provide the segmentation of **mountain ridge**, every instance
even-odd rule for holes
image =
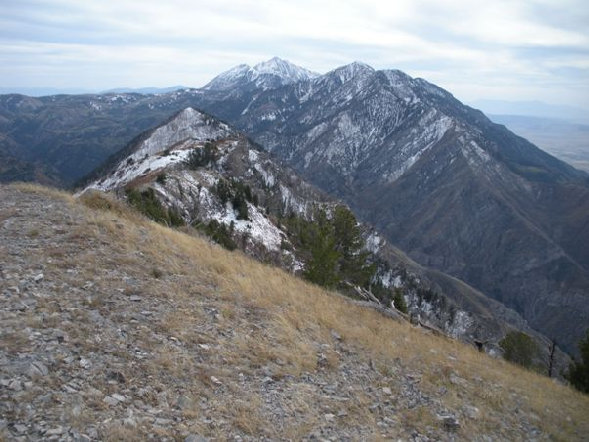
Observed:
[[[228,90],[239,87],[251,87],[267,89],[307,80],[320,76],[317,74],[278,57],[274,57],[269,60],[257,64],[252,67],[246,64],[242,64],[218,75],[201,89],[208,90]]]
[[[568,346],[570,351],[589,323],[589,314],[583,308],[588,279],[586,253],[583,245],[589,242],[582,220],[587,217],[587,175],[552,157],[501,126],[495,125],[480,112],[464,106],[449,93],[428,83],[394,71],[373,71],[350,64],[340,69],[358,74],[341,79],[337,70],[310,81],[252,93],[245,90],[231,97],[201,96],[201,107],[231,121],[322,189],[343,199],[364,219],[385,233],[390,241],[408,251],[412,258],[458,277],[523,313],[532,323]],[[569,293],[560,299],[569,299],[575,307],[563,307],[575,320],[562,320],[563,328],[552,317],[552,291]],[[508,240],[497,226],[501,221],[514,228],[516,241]],[[455,210],[453,220],[440,223],[433,220],[446,218],[446,209]],[[546,304],[544,308],[533,307],[537,290]],[[488,220],[476,216],[476,210],[488,210]],[[497,268],[485,270],[477,262],[487,263]],[[482,243],[488,257],[473,245]],[[539,278],[550,289],[540,289]],[[453,226],[454,221],[463,225],[462,231]],[[528,273],[530,277],[521,277],[518,272]],[[557,208],[568,208],[562,214]],[[547,253],[548,261],[540,256]],[[515,246],[516,253],[508,251]]]
[[[365,67],[353,65],[341,68],[359,74],[359,82],[351,76],[344,81],[333,72],[312,79],[265,89],[252,84],[243,89],[219,90],[188,90],[148,97],[135,94],[115,94],[107,96],[55,97],[34,100],[23,97],[0,97],[0,128],[15,146],[28,145],[25,158],[32,158],[42,152],[48,162],[59,165],[58,173],[89,171],[142,130],[156,125],[172,113],[187,106],[199,108],[234,125],[326,191],[346,200],[360,218],[370,223],[420,263],[446,271],[523,313],[538,327],[548,324],[545,332],[568,342],[567,349],[574,352],[575,341],[582,331],[572,329],[589,323],[583,303],[587,277],[575,263],[585,269],[587,233],[582,227],[587,200],[586,175],[553,158],[499,126],[493,124],[480,112],[464,106],[447,92],[420,79],[413,79],[397,71],[371,71]],[[565,293],[560,299],[570,299],[565,316],[575,320],[556,320],[550,313],[555,307],[549,293]],[[85,147],[84,165],[78,155],[63,155],[62,146],[74,153]],[[46,128],[47,121],[59,129],[48,139]],[[70,133],[80,133],[80,140],[69,140]],[[534,291],[543,294],[536,300]],[[474,183],[472,190],[464,183]],[[418,201],[428,201],[421,208]],[[488,217],[476,215],[479,210]]]
[[[310,263],[308,256],[304,255],[292,234],[292,219],[312,220],[319,208],[331,214],[341,203],[326,196],[274,161],[267,153],[256,149],[247,138],[228,126],[203,113],[188,108],[177,113],[161,125],[138,137],[97,176],[86,183],[84,192],[94,189],[115,192],[127,200],[132,194],[153,195],[165,208],[183,219],[187,224],[204,226],[206,231],[214,237],[221,232],[236,246],[257,259],[272,263],[303,276]],[[424,324],[435,327],[447,334],[467,342],[485,342],[485,350],[495,354],[502,352],[497,344],[507,330],[513,328],[523,330],[538,340],[541,351],[540,361],[545,360],[549,341],[531,330],[522,318],[491,301],[472,288],[443,274],[421,267],[392,246],[368,226],[361,226],[366,249],[374,254],[370,261],[378,267],[371,284],[379,285],[377,304],[389,307],[393,290],[400,290],[412,314],[419,315]],[[219,201],[221,184],[228,188],[245,189],[252,195],[246,200],[247,214],[244,218],[230,197]],[[193,152],[209,152],[210,160],[200,162],[198,167],[190,171],[186,164]],[[566,360],[559,352],[557,366],[566,366]]]

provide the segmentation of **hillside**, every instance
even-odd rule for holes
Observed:
[[[151,95],[123,94],[60,96],[33,98],[17,95],[0,96],[0,158],[6,158],[10,166],[0,169],[0,181],[24,179],[71,186],[144,131],[155,127],[171,115],[188,107],[202,109],[237,127],[315,186],[348,204],[358,219],[375,227],[384,239],[405,252],[408,258],[444,277],[438,286],[464,282],[478,293],[519,313],[532,327],[573,353],[589,322],[589,228],[589,188],[587,175],[560,161],[455,99],[450,93],[422,79],[415,79],[397,70],[376,70],[362,63],[353,63],[319,76],[276,58],[252,67],[243,65],[218,76],[206,88]]]
[[[195,99],[191,91],[176,91],[165,94],[145,95],[134,93],[90,94],[86,95],[60,95],[36,98],[19,95],[0,95],[0,157],[6,156],[16,165],[10,169],[5,165],[0,168],[0,182],[31,181],[56,184],[65,187],[70,187],[97,168],[111,155],[117,152],[140,133],[159,124],[171,115],[189,105]],[[46,178],[39,180],[38,176],[49,177],[51,181]]]
[[[269,440],[305,439],[366,440],[511,440],[534,439],[581,440],[589,433],[587,418],[589,399],[551,380],[491,358],[461,344],[391,320],[339,296],[306,283],[278,269],[259,264],[237,252],[230,253],[202,239],[146,221],[115,201],[93,210],[68,195],[34,186],[0,186],[0,251],[5,258],[1,264],[0,418],[0,433],[5,440],[146,440],[205,440],[198,436],[214,439]]]
[[[393,299],[407,306],[407,313],[418,318],[423,325],[435,327],[448,335],[470,343],[483,342],[485,352],[501,353],[498,343],[510,329],[518,329],[534,337],[541,351],[537,360],[538,365],[547,367],[549,340],[530,328],[518,314],[456,279],[420,266],[391,245],[371,227],[357,222],[350,210],[343,203],[324,194],[230,126],[192,108],[185,108],[159,126],[140,135],[93,176],[83,193],[97,190],[111,192],[147,213],[151,218],[167,224],[193,226],[229,249],[237,248],[260,261],[277,265],[293,273],[357,298],[361,296],[354,287],[370,290],[375,296],[365,293],[364,297],[390,310]],[[556,354],[556,367],[568,367],[568,358],[558,350]],[[395,308],[390,314],[399,314]]]

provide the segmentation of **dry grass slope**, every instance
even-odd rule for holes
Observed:
[[[93,361],[92,379],[79,385],[82,407],[70,407],[58,393],[53,395],[61,411],[55,423],[87,435],[94,427],[97,437],[106,440],[143,440],[149,437],[181,440],[189,434],[199,434],[221,441],[238,435],[245,439],[297,440],[310,437],[386,440],[393,438],[431,440],[524,440],[528,439],[581,440],[589,434],[589,398],[551,380],[480,353],[456,341],[436,337],[419,328],[385,319],[377,312],[350,304],[345,298],[299,280],[280,270],[253,261],[239,252],[228,252],[190,231],[171,230],[141,217],[116,200],[94,194],[76,201],[71,195],[30,185],[19,185],[4,189],[8,193],[35,196],[51,205],[64,206],[61,246],[26,252],[32,266],[43,264],[44,284],[50,284],[47,297],[39,297],[35,307],[5,318],[0,351],[9,358],[27,349],[25,329],[42,331],[57,326],[69,336],[64,345],[77,346],[80,355]],[[57,353],[49,374],[34,381],[44,391],[58,390],[65,376],[75,377]],[[31,244],[48,238],[62,227],[33,220],[22,234]],[[89,312],[98,311],[108,324],[98,334]],[[21,212],[18,207],[1,207],[0,224]],[[125,380],[123,387],[105,379],[104,371],[120,373]],[[127,398],[115,406],[105,403],[103,397],[120,392]],[[442,415],[454,415],[461,425],[458,429],[445,427]],[[2,417],[9,422],[25,419],[15,411]],[[34,389],[17,400],[34,402]],[[75,297],[59,291],[61,287],[80,294]],[[2,400],[12,400],[11,393],[2,390]],[[12,436],[10,425],[3,430],[6,440]]]

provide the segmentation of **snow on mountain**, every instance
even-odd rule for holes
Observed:
[[[278,88],[239,89],[232,95],[202,95],[202,106],[236,125],[318,187],[346,201],[360,217],[374,224],[388,240],[398,245],[421,264],[453,275],[509,306],[515,306],[534,327],[557,339],[573,351],[584,330],[574,324],[589,323],[586,295],[589,284],[589,254],[583,246],[589,239],[586,228],[589,196],[587,176],[547,154],[503,127],[494,124],[479,111],[465,106],[448,92],[422,79],[415,79],[398,70],[375,70],[362,63],[350,63],[319,77]]]
[[[352,79],[356,79],[359,77],[366,77],[373,73],[374,73],[374,69],[370,66],[364,63],[356,61],[338,68],[326,74],[326,76],[334,75],[338,77],[342,83],[344,83]]]
[[[265,74],[278,76],[285,80],[285,81],[292,82],[302,81],[317,77],[319,74],[313,72],[301,67],[297,66],[290,62],[277,57],[275,57],[267,61],[256,64],[252,69],[260,75]]]
[[[137,189],[140,193],[150,189],[166,209],[174,212],[189,224],[222,226],[240,247],[257,258],[277,263],[293,271],[300,270],[304,267],[294,256],[291,247],[281,248],[287,241],[286,234],[267,216],[269,208],[278,213],[286,213],[307,216],[311,213],[314,204],[322,204],[326,197],[301,180],[293,173],[274,163],[267,153],[257,150],[245,136],[241,135],[222,122],[192,108],[186,108],[158,127],[138,137],[101,176],[89,183],[82,193],[89,190],[113,191],[120,194],[131,189]],[[248,187],[256,199],[246,201],[247,209],[246,217],[235,208],[234,196],[224,201],[217,189],[222,183],[234,193]],[[188,167],[186,160],[193,151],[202,149],[207,145],[215,151],[212,163],[195,169]]]
[[[257,88],[265,89],[312,79],[319,75],[278,57],[275,57],[271,59],[257,64],[252,67],[248,65],[244,64],[235,67],[219,75],[206,85],[203,89],[208,90],[226,90],[251,84]]]
[[[290,170],[279,164],[266,152],[259,150],[245,137],[224,124],[202,113],[188,107],[159,127],[146,133],[129,146],[112,168],[85,189],[95,189],[123,194],[145,195],[149,198],[156,198],[167,213],[173,213],[187,224],[199,226],[214,238],[220,236],[245,252],[261,260],[274,263],[293,272],[303,272],[308,257],[296,249],[291,241],[289,229],[276,220],[286,216],[310,219],[319,206],[329,214],[338,203],[308,184]],[[375,232],[366,226],[361,226],[366,233],[366,249],[371,250],[382,274],[378,278],[385,288],[404,287],[406,299],[415,311],[420,311],[422,320],[441,328],[464,340],[481,339],[483,332],[476,327],[479,323],[458,324],[453,319],[458,311],[452,302],[441,301],[446,295],[440,294],[425,302],[422,293],[430,293],[419,278],[406,270],[414,265],[399,259],[396,252]],[[197,167],[188,167],[185,161],[193,150],[203,149],[206,143],[215,151],[215,160]],[[246,216],[236,201],[238,190],[248,196]],[[496,340],[498,336],[485,332],[484,336]]]
[[[192,148],[201,147],[206,141],[222,139],[237,134],[225,124],[189,107],[179,112],[170,120],[149,133],[147,137],[134,146],[132,151],[120,161],[112,173],[89,184],[88,188],[93,188],[105,191],[124,186],[139,177],[185,161]]]
[[[203,89],[215,90],[219,89],[220,90],[229,89],[241,80],[244,79],[249,78],[252,72],[252,68],[246,64],[241,64],[229,70],[216,76],[211,82],[206,85]]]

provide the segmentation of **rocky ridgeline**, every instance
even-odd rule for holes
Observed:
[[[199,277],[198,268],[210,265],[179,256],[179,262],[194,266],[194,274],[165,265],[178,250],[161,250],[159,256],[149,252],[156,235],[148,225],[136,226],[136,237],[131,235],[129,225],[114,214],[101,217],[78,204],[41,193],[0,186],[0,335],[0,438],[7,440],[186,440],[356,440],[376,438],[422,441],[467,439],[490,440],[521,439],[542,440],[548,437],[540,425],[541,418],[529,410],[521,392],[473,373],[471,377],[453,369],[440,367],[442,382],[432,388],[429,368],[399,357],[386,362],[365,352],[333,329],[325,339],[308,341],[310,358],[300,363],[298,371],[291,369],[298,350],[285,348],[282,357],[266,357],[275,348],[281,348],[282,336],[275,335],[266,310],[234,294],[232,300],[221,295],[218,283]],[[507,404],[512,414],[506,417],[492,407],[483,410],[471,392],[482,385]],[[451,365],[462,357],[459,351],[440,356]],[[122,238],[134,238],[134,245],[120,243]],[[221,252],[209,245],[211,255]],[[458,405],[448,398],[461,397]]]
[[[317,217],[317,209],[331,214],[335,207],[343,204],[318,190],[236,130],[214,118],[191,108],[185,108],[159,126],[139,136],[89,180],[86,190],[97,189],[116,193],[119,197],[129,200],[132,192],[150,212],[151,218],[160,219],[162,213],[175,214],[178,222],[198,227],[227,247],[236,247],[258,260],[276,265],[301,276],[308,267],[310,256],[297,245],[298,238],[292,236],[297,227],[290,228],[292,218],[309,221]],[[383,285],[379,299],[366,297],[382,307],[390,308],[394,291],[398,289],[409,307],[409,313],[427,327],[434,327],[449,336],[471,343],[484,343],[484,350],[493,354],[501,354],[498,344],[508,329],[515,328],[534,336],[542,351],[537,363],[544,365],[548,357],[548,340],[532,330],[517,313],[487,298],[472,288],[446,275],[421,267],[387,242],[383,236],[365,224],[359,224],[364,247],[370,254],[369,260],[378,270],[371,282]],[[568,364],[568,358],[559,350],[556,357],[557,373]],[[163,206],[154,216],[153,205]],[[162,222],[171,223],[169,216]],[[240,193],[242,200],[236,202]]]

